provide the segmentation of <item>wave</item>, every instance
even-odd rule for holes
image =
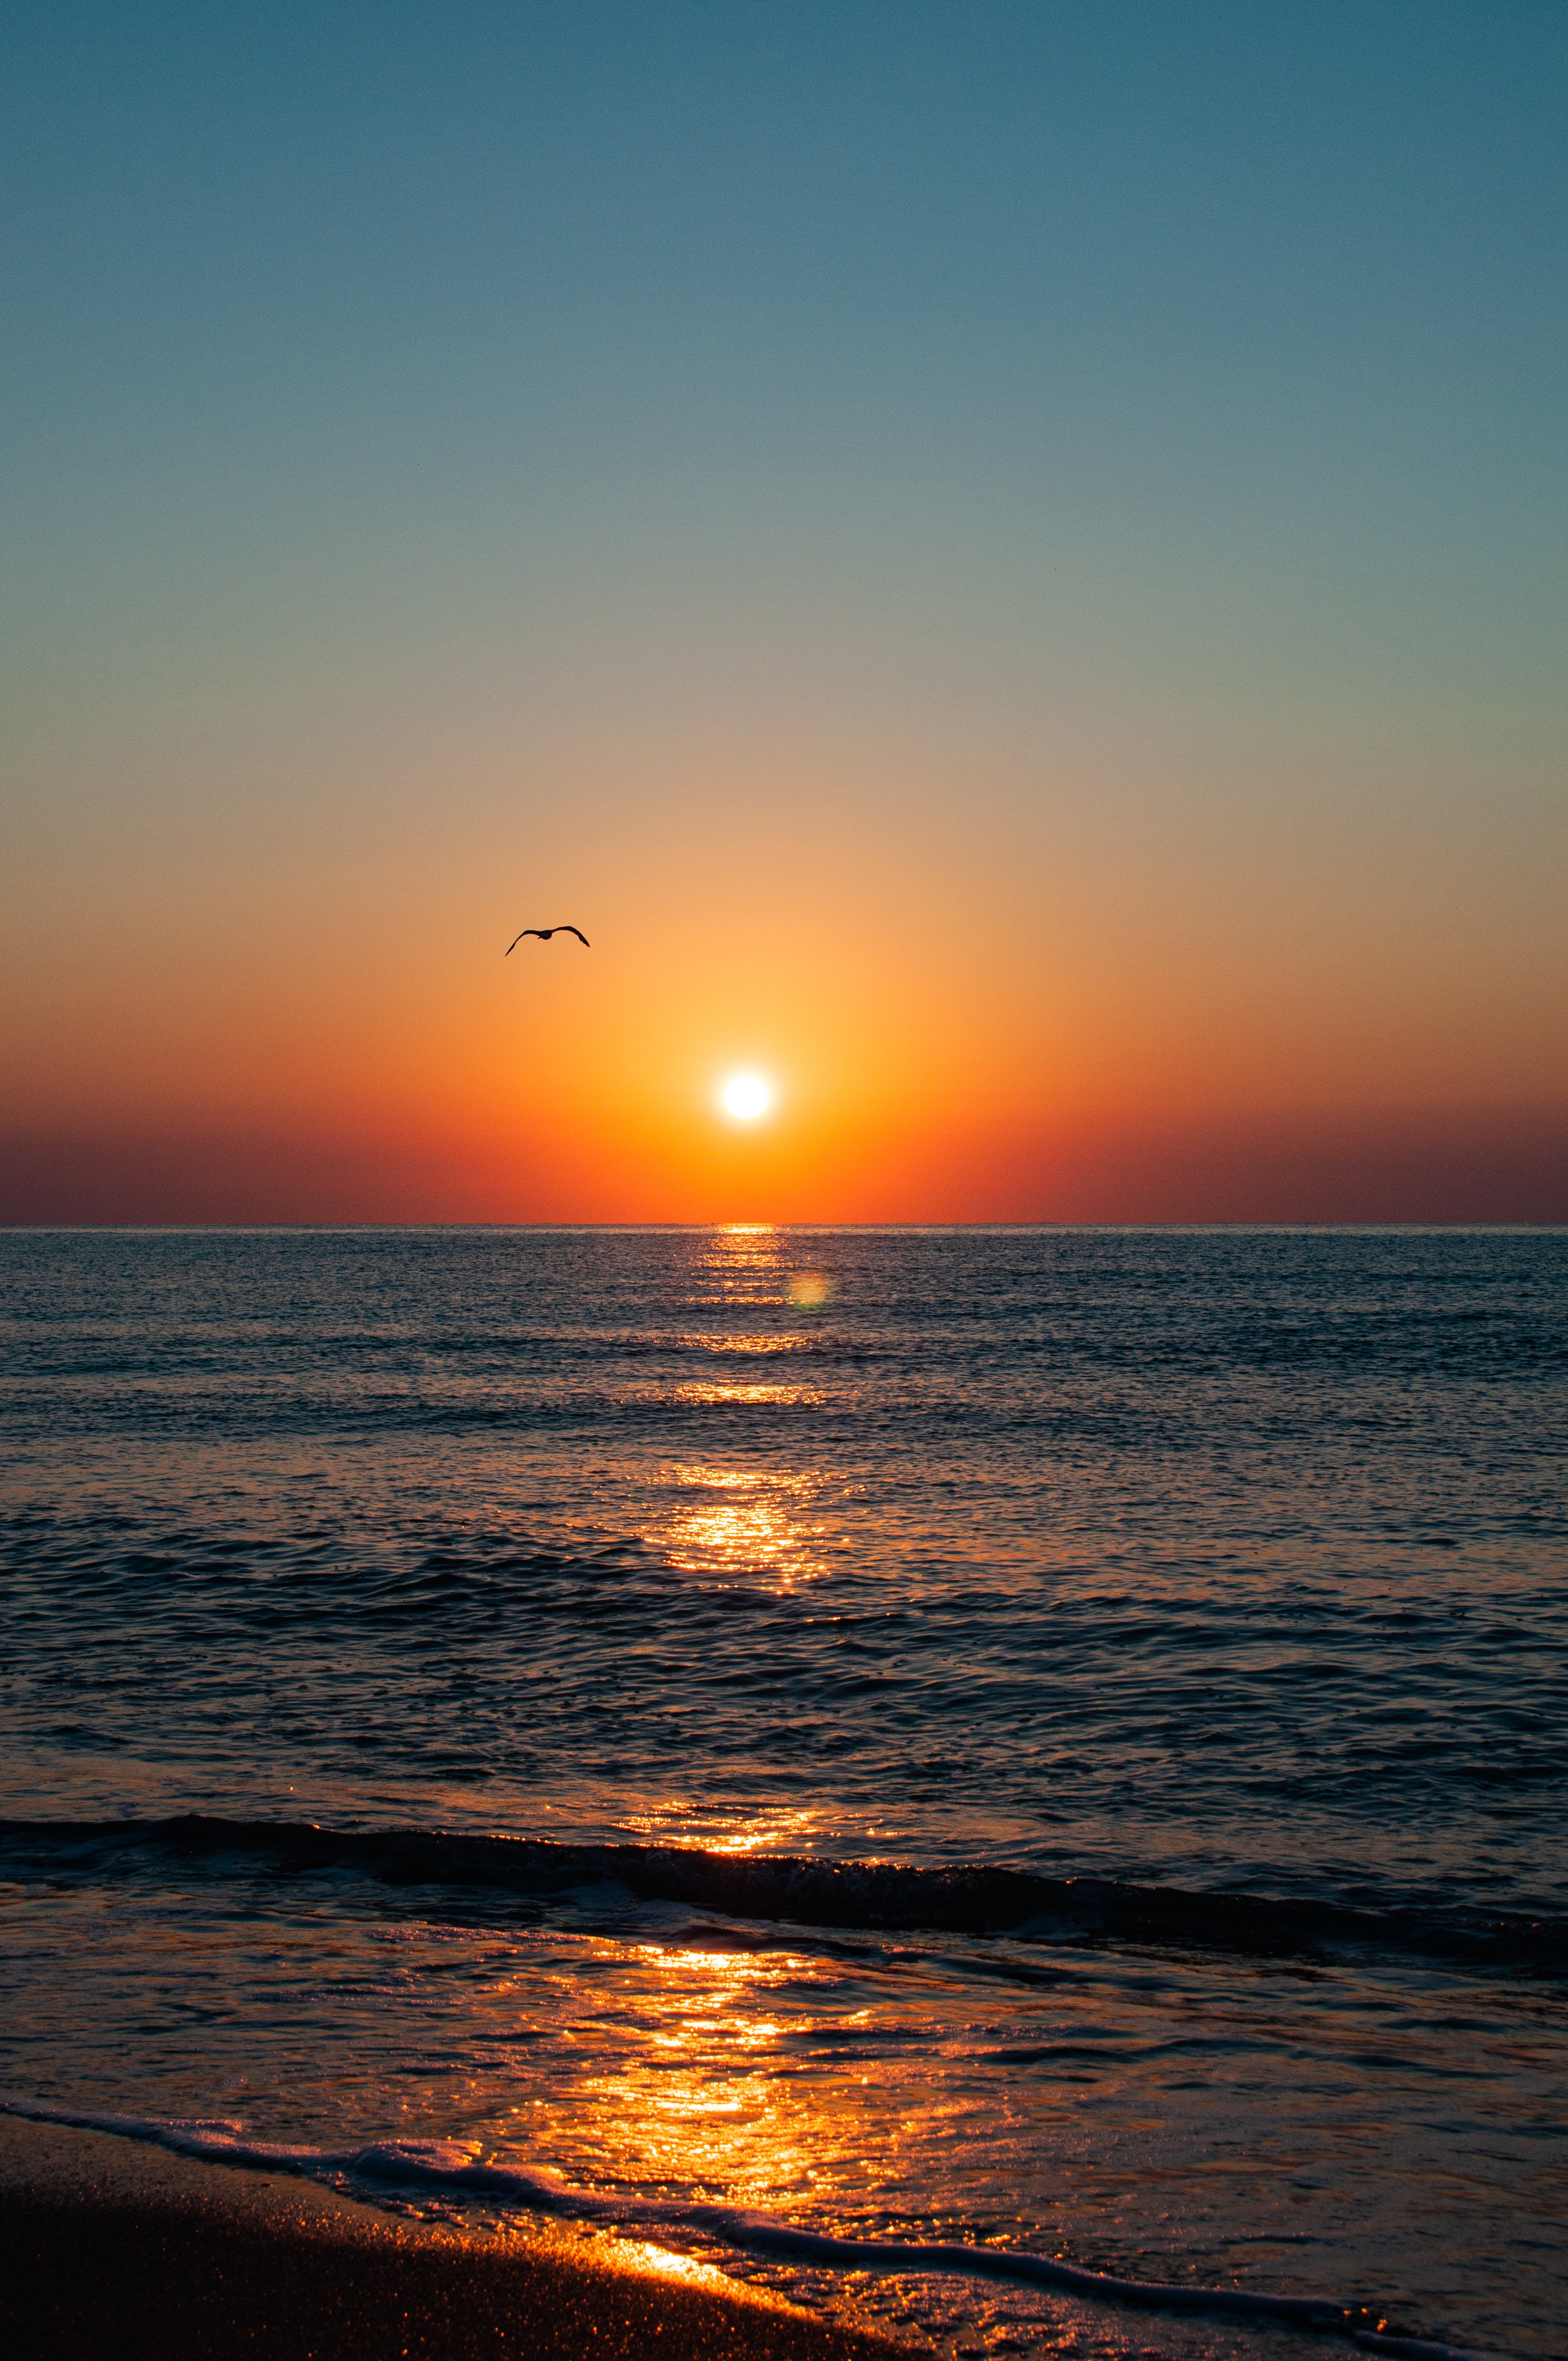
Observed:
[[[307,1823],[193,1816],[87,1822],[0,1819],[0,1846],[17,1867],[55,1865],[79,1873],[147,1855],[245,1872],[347,1872],[392,1887],[477,1888],[540,1899],[614,1883],[639,1901],[668,1901],[729,1917],[823,1929],[1095,1938],[1263,1956],[1300,1956],[1343,1946],[1552,1974],[1568,1973],[1568,1922],[1544,1916],[1409,1909],[1360,1910],[1323,1901],[1144,1885],[1087,1876],[1057,1877],[986,1863],[925,1867],[789,1855],[733,1856],[670,1846],[570,1843],[407,1828],[343,1831]]]
[[[1169,2311],[1238,2314],[1346,2334],[1364,2345],[1431,2361],[1494,2361],[1453,2348],[1377,2334],[1370,2307],[1321,2297],[1272,2295],[1249,2290],[1134,2280],[1087,2269],[1033,2251],[934,2242],[854,2239],[817,2233],[741,2209],[696,2202],[626,2199],[571,2186],[549,2171],[484,2163],[475,2144],[387,2142],[338,2149],[252,2140],[233,2119],[170,2119],[74,2108],[18,2095],[0,2096],[0,2110],[24,2118],[129,2136],[206,2161],[356,2182],[379,2189],[477,2198],[587,2219],[697,2232],[734,2248],[806,2265],[965,2274],[970,2277],[1049,2284],[1080,2295]]]

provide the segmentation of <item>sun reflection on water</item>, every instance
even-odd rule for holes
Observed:
[[[706,1307],[778,1306],[815,1314],[828,1303],[834,1290],[831,1277],[818,1268],[794,1267],[787,1235],[767,1224],[733,1224],[715,1230],[707,1236],[696,1257],[694,1276],[700,1290],[692,1301]]]
[[[778,1405],[817,1406],[826,1399],[819,1389],[777,1384],[692,1381],[674,1388],[671,1396],[663,1397],[685,1404],[762,1403]]]
[[[642,2240],[617,2239],[611,2259],[619,2266],[640,2271],[646,2270],[665,2278],[733,2295],[735,2284],[732,2276],[714,2264],[705,2262],[695,2257]]]
[[[777,1232],[769,1224],[735,1224],[714,1231],[698,1257],[698,1275],[721,1290],[720,1301],[738,1297],[758,1302],[776,1302],[783,1300],[784,1266]]]
[[[802,2107],[786,2066],[786,2045],[807,2035],[812,2018],[800,2009],[801,1985],[812,1982],[816,1963],[804,1955],[725,1949],[699,1943],[654,1941],[629,1946],[622,1957],[649,2004],[641,2048],[609,2072],[589,2076],[577,2089],[575,2138],[580,2142],[587,2121],[615,2130],[617,2176],[630,2173],[641,2185],[721,2192],[732,2202],[770,2206],[817,2178],[812,2107]]]
[[[672,1567],[695,1574],[763,1578],[785,1587],[821,1570],[826,1521],[810,1521],[807,1511],[818,1488],[806,1474],[730,1469],[703,1465],[674,1467],[668,1480],[689,1498],[677,1506],[658,1539]],[[751,1390],[773,1397],[784,1389],[737,1389],[742,1397]]]
[[[809,1852],[815,1850],[822,1828],[822,1815],[817,1809],[773,1809],[740,1816],[723,1816],[713,1809],[699,1810],[682,1799],[674,1798],[663,1807],[625,1816],[622,1825],[630,1832],[652,1841],[699,1847],[709,1854],[740,1857],[772,1851]]]
[[[726,1353],[760,1356],[795,1353],[809,1349],[810,1340],[803,1334],[762,1332],[730,1334],[709,1332],[695,1332],[682,1336],[677,1340],[680,1349],[713,1353]]]

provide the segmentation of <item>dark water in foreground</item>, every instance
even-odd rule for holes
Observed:
[[[1191,2354],[1305,2350],[1297,2331],[1159,2315],[915,2268],[878,2276],[741,2252],[689,2209],[717,2203],[847,2235],[1025,2246],[1120,2274],[1364,2301],[1411,2333],[1524,2355],[1568,2349],[1568,1897],[1563,1438],[1568,1421],[1568,1232],[773,1231],[12,1233],[4,1236],[4,1979],[0,2086],[79,2109],[221,2121],[300,2150],[432,2141],[612,2201],[620,2225],[951,2349]],[[423,2202],[467,2202],[439,2159]]]

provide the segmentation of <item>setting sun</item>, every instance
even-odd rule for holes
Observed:
[[[751,1122],[766,1113],[772,1103],[773,1093],[770,1085],[759,1076],[749,1072],[732,1076],[724,1085],[720,1095],[723,1107],[730,1116]]]

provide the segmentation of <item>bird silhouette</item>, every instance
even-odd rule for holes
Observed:
[[[508,948],[506,955],[510,956],[518,942],[530,936],[548,942],[555,932],[564,932],[573,935],[587,948],[590,947],[586,938],[577,928],[566,924],[547,928],[534,928],[523,929]]]

